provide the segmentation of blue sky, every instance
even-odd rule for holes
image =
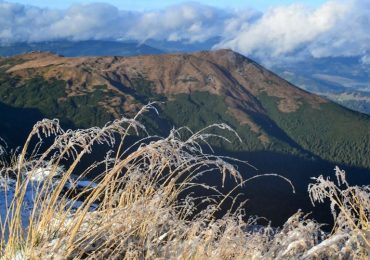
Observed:
[[[190,1],[176,0],[162,0],[158,1],[150,0],[135,0],[137,1],[129,0],[54,0],[31,0],[33,1],[25,0],[8,0],[8,2],[20,3],[28,5],[33,5],[42,7],[59,8],[65,8],[73,4],[79,3],[83,3],[102,2],[111,4],[116,6],[121,9],[138,10],[158,9],[163,8],[168,6],[185,2],[189,2]],[[193,1],[200,3],[224,8],[227,7],[236,8],[251,7],[260,10],[265,10],[270,7],[292,4],[293,3],[303,3],[306,5],[314,6],[318,6],[326,1],[324,0],[312,0],[308,1],[286,0],[216,0],[204,0],[200,1]]]

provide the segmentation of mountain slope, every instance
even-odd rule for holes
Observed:
[[[150,115],[144,118],[152,132],[166,131],[174,125],[179,126],[186,125],[195,130],[213,123],[225,122],[237,130],[244,143],[240,143],[230,135],[232,144],[214,141],[215,145],[230,151],[268,151],[314,158],[318,157],[333,162],[370,168],[368,149],[370,142],[370,117],[353,112],[320,97],[299,89],[247,58],[228,50],[213,51],[190,54],[173,54],[127,57],[95,57],[67,58],[48,53],[31,53],[0,60],[0,101],[4,106],[20,109],[34,109],[44,116],[61,118],[63,123],[76,127],[85,127],[93,125],[100,125],[122,114],[133,114],[144,104],[152,100],[162,101],[160,118],[154,118]]]

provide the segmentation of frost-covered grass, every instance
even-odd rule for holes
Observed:
[[[294,215],[280,229],[256,226],[256,219],[246,220],[242,205],[234,205],[234,210],[228,212],[220,218],[214,217],[227,199],[236,201],[237,196],[231,197],[232,193],[223,194],[215,188],[198,182],[198,176],[219,173],[221,180],[231,177],[235,179],[235,186],[239,186],[248,181],[242,179],[231,159],[205,154],[201,145],[206,145],[208,137],[215,137],[207,132],[208,128],[196,133],[186,129],[173,130],[167,138],[147,137],[132,147],[128,147],[126,136],[146,130],[136,119],[121,118],[101,128],[63,131],[56,120],[45,120],[36,124],[23,148],[8,161],[2,161],[0,180],[2,210],[0,248],[3,259],[53,259],[76,258],[118,259],[279,259],[368,258],[370,247],[369,211],[370,207],[370,187],[352,187],[346,183],[344,172],[337,168],[338,184],[322,177],[315,179],[308,190],[313,203],[320,203],[327,199],[331,202],[335,226],[330,234],[323,232],[320,224],[307,218],[301,211]],[[93,151],[96,144],[108,145],[115,149],[83,171],[78,178],[72,178],[82,158]],[[193,187],[203,188],[213,192],[214,196],[198,198],[188,191]],[[95,169],[104,169],[94,181],[88,182],[82,179]],[[61,161],[68,159],[70,163],[68,167],[61,168]],[[53,142],[47,145],[42,142],[45,137],[52,138]],[[233,131],[222,124],[210,126]],[[200,202],[206,205],[203,210],[197,211]],[[180,138],[183,131],[187,132],[188,139]],[[38,144],[31,146],[32,140],[39,140]],[[153,108],[149,105],[140,112]]]

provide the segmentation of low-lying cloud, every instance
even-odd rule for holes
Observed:
[[[7,44],[18,42],[36,42],[66,39],[71,40],[107,39],[116,40],[135,40],[143,43],[148,39],[190,42],[202,42],[215,37],[220,37],[221,41],[213,48],[230,48],[247,55],[251,55],[264,59],[288,58],[305,56],[309,55],[315,57],[359,56],[363,57],[363,62],[367,63],[370,52],[370,2],[361,0],[336,0],[329,1],[317,8],[313,8],[300,4],[287,5],[270,9],[263,13],[250,9],[231,9],[227,10],[195,3],[186,3],[166,8],[161,10],[140,12],[121,10],[112,5],[99,3],[83,5],[73,5],[65,10],[48,9],[0,1],[0,43]]]

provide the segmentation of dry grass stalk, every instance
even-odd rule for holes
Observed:
[[[0,185],[9,202],[7,213],[1,220],[0,252],[4,259],[23,257],[34,259],[96,258],[101,259],[165,259],[169,258],[188,259],[284,259],[336,257],[367,257],[369,253],[369,187],[351,187],[346,183],[343,172],[337,169],[337,175],[341,184],[345,185],[344,191],[330,181],[320,177],[308,188],[313,202],[321,202],[326,198],[331,200],[336,224],[332,234],[322,233],[320,224],[308,219],[300,212],[290,218],[281,229],[256,226],[256,218],[246,221],[242,205],[235,211],[230,211],[218,220],[215,215],[226,198],[231,197],[232,193],[222,195],[216,188],[197,182],[197,178],[203,174],[219,172],[223,181],[229,176],[233,177],[239,186],[245,183],[237,170],[227,159],[203,153],[202,146],[211,135],[204,131],[194,133],[186,140],[181,140],[181,131],[191,131],[187,129],[173,130],[167,138],[156,138],[146,137],[136,146],[128,147],[127,138],[132,133],[145,132],[145,127],[136,120],[140,114],[153,107],[150,103],[132,120],[124,118],[108,124],[102,128],[96,127],[84,130],[62,130],[57,120],[44,120],[35,125],[23,148],[11,162],[2,162]],[[117,148],[89,167],[76,179],[71,178],[83,157],[92,152],[96,144],[102,144]],[[208,205],[204,210],[196,211],[199,199],[185,192],[196,186],[214,191],[215,195],[201,199],[201,203]],[[92,171],[103,165],[105,170],[94,180],[97,185],[89,185],[77,192],[78,181]],[[45,148],[42,140],[46,137],[54,141]],[[68,167],[62,168],[60,163],[65,160],[71,161]],[[230,130],[225,124],[210,126]],[[40,141],[35,145],[30,145],[36,137]],[[179,195],[188,194],[180,201]]]

